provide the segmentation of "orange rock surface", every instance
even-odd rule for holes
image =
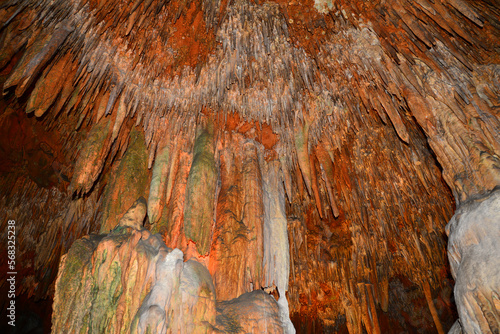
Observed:
[[[124,274],[130,264],[122,258],[139,253],[137,237],[159,241],[187,272],[207,271],[203,276],[213,302],[198,308],[194,281],[186,280],[186,301],[169,309],[166,301],[159,309],[174,312],[179,321],[169,325],[159,312],[139,310],[153,305],[145,298],[159,279],[151,273],[141,277],[141,292],[129,294],[133,301],[102,300],[113,315],[136,307],[126,320],[113,319],[116,332],[133,325],[139,331],[154,327],[156,331],[257,331],[367,333],[414,332],[445,332],[460,317],[454,328],[495,330],[494,321],[500,317],[497,303],[483,296],[500,292],[495,273],[487,282],[489,262],[477,256],[497,241],[494,205],[490,199],[500,184],[500,37],[499,14],[494,1],[450,0],[429,1],[225,0],[89,0],[29,0],[21,2],[6,1],[0,5],[0,123],[3,129],[0,138],[0,226],[5,230],[9,220],[16,219],[18,298],[35,301],[54,298],[53,333],[62,328],[81,330],[87,309],[77,306],[74,315],[64,315],[63,309],[92,290],[84,289],[66,301],[61,292],[71,288],[68,277],[88,283],[89,275],[111,275],[111,266],[100,271],[97,259],[118,249]],[[106,235],[130,217],[142,217],[125,245]],[[68,258],[84,244],[88,265],[74,277],[67,272]],[[178,277],[164,290],[173,295],[179,292],[181,270],[174,265],[163,274]],[[489,214],[476,216],[474,203],[484,203]],[[482,272],[466,269],[471,260],[482,264]],[[481,221],[492,225],[488,239],[481,231]],[[0,259],[0,280],[6,277],[7,262]],[[480,299],[475,307],[464,307],[473,294]],[[470,281],[479,286],[480,295],[467,291]],[[102,279],[101,291],[119,291]],[[126,212],[142,196],[133,215]],[[457,296],[451,295],[454,278],[457,282]],[[153,259],[140,265],[155,268]],[[5,284],[0,287],[0,295],[7,296]],[[39,311],[19,308],[20,314]],[[261,311],[270,310],[269,320]],[[470,239],[477,244],[471,252]],[[107,246],[96,246],[109,239]],[[0,244],[7,245],[6,234]]]

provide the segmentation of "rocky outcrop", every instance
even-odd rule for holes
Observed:
[[[286,333],[283,329],[280,317],[280,312],[277,304],[273,297],[261,290],[245,293],[237,298],[231,300],[218,303],[217,308],[217,325],[225,333]]]
[[[496,190],[486,197],[471,201],[461,206],[452,218],[447,226],[447,232],[449,236],[448,251],[452,272],[455,279],[455,297],[460,318],[459,323],[453,327],[461,327],[464,333],[500,333],[500,198],[500,191]]]
[[[283,326],[282,301],[260,290],[245,293],[235,299],[216,302],[216,292],[208,269],[202,264],[192,259],[184,262],[184,254],[178,249],[172,250],[165,245],[159,234],[154,235],[142,227],[146,209],[145,201],[141,198],[128,211],[113,230],[108,234],[90,235],[76,241],[62,259],[56,284],[52,333],[101,333],[282,333],[289,333],[290,329],[285,330]]]
[[[0,103],[2,132],[0,136],[0,227],[14,217],[18,223],[19,262],[24,268],[19,290],[37,298],[50,296],[60,257],[69,250],[73,241],[91,233],[115,231],[117,227],[158,232],[166,247],[179,250],[185,258],[202,263],[210,272],[218,299],[229,300],[262,288],[275,294],[283,327],[292,330],[287,314],[291,313],[296,327],[334,331],[381,333],[396,327],[401,332],[447,330],[456,319],[450,294],[444,228],[455,208],[486,195],[500,185],[499,56],[500,36],[499,13],[493,0],[281,1],[139,0],[4,0],[0,5]],[[168,308],[168,300],[151,298],[143,305],[152,309],[140,319],[154,327],[166,323],[155,307]],[[125,213],[139,196],[149,199],[137,204],[135,213]],[[450,228],[450,241],[460,229]],[[98,239],[84,247],[92,250]],[[137,244],[128,243],[130,253]]]
[[[167,248],[159,235],[154,235],[141,227],[145,214],[145,201],[137,201],[109,234],[91,235],[75,242],[66,255],[62,259],[57,280],[54,302],[53,333],[70,333],[74,332],[95,333],[101,332],[112,333],[130,332],[135,333],[175,333],[183,331],[193,333],[209,333],[215,322],[215,291],[210,274],[204,266],[193,260],[183,262],[183,254],[180,250]]]

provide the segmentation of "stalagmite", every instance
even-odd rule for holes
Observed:
[[[141,196],[128,210],[119,221],[117,226],[125,227],[129,227],[136,230],[141,230],[143,226],[144,220],[146,216],[146,208],[147,204],[145,199]]]
[[[221,315],[217,317],[217,323],[219,327],[227,333],[243,332],[246,333],[284,333],[280,319],[280,311],[276,302],[273,297],[260,290],[256,290],[244,294],[234,299],[227,301],[218,304],[218,311]]]
[[[52,330],[53,333],[71,333],[82,329],[92,332],[122,332],[145,333],[152,332],[159,333],[187,331],[194,332],[208,332],[210,326],[215,326],[215,297],[213,284],[207,269],[200,264],[193,261],[183,262],[183,253],[177,249],[172,250],[166,247],[160,237],[134,224],[132,228],[126,223],[119,226],[108,234],[88,236],[76,242],[61,262],[59,275],[56,283],[57,297],[54,302],[54,310],[65,310],[55,317]],[[187,310],[193,311],[198,317],[185,317]],[[145,214],[145,202],[139,202],[142,207]],[[95,293],[87,293],[87,289],[91,289]],[[84,309],[77,306],[84,305]]]

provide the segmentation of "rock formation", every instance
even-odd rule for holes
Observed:
[[[495,333],[500,331],[500,249],[497,244],[500,237],[499,223],[500,219],[500,192],[497,190],[486,197],[471,202],[461,207],[452,218],[447,226],[447,232],[449,236],[448,251],[452,272],[455,279],[455,295],[463,333],[485,333],[490,332]]]
[[[58,332],[310,332],[389,333],[411,332],[496,333],[500,326],[498,246],[500,242],[499,198],[500,174],[500,4],[491,0],[284,1],[232,0],[6,0],[0,3],[0,121],[1,127],[0,224],[5,231],[9,220],[16,220],[16,292],[19,314],[38,313],[46,331]],[[52,315],[39,311],[44,300],[53,305]],[[6,258],[1,259],[1,280],[8,274]],[[7,247],[7,234],[1,235],[0,246]],[[8,296],[5,283],[0,296]]]

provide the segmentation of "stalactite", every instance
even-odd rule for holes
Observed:
[[[224,139],[225,143],[224,149],[220,153],[220,167],[221,187],[216,210],[217,214],[215,228],[213,234],[210,255],[210,270],[217,288],[217,297],[223,300],[237,297],[243,293],[252,291],[263,286],[262,282],[263,222],[263,217],[255,214],[263,211],[262,198],[258,196],[259,190],[258,181],[251,178],[260,174],[257,153],[253,144],[244,142],[243,138],[239,135],[226,135]],[[245,190],[243,184],[254,184],[257,188]],[[242,152],[250,153],[243,167]],[[225,286],[233,280],[238,280],[237,284],[230,287]],[[249,207],[256,207],[258,212],[250,212]],[[244,147],[241,153],[235,148],[241,145]]]
[[[68,71],[66,67],[71,67],[70,54],[68,54],[62,58],[51,68],[46,69],[42,79],[38,80],[33,92],[31,94],[27,105],[26,112],[29,113],[34,111],[36,116],[39,117],[43,115],[55,101],[61,91],[68,76],[73,71]]]
[[[500,185],[500,166],[498,58],[498,12],[490,2],[465,0],[364,2],[340,0],[335,2],[231,1],[66,1],[30,0],[21,2],[9,1],[0,6],[0,78],[5,135],[0,140],[7,176],[0,178],[3,206],[26,221],[39,214],[43,224],[23,228],[21,236],[27,244],[24,256],[46,242],[47,248],[35,261],[36,272],[20,288],[33,294],[38,283],[44,281],[37,294],[46,295],[50,281],[45,282],[44,273],[55,269],[61,253],[69,249],[69,243],[85,233],[110,231],[137,197],[148,197],[146,227],[161,233],[167,247],[180,248],[185,256],[208,265],[220,301],[246,296],[221,308],[231,309],[246,299],[274,310],[273,300],[250,291],[277,285],[279,307],[287,332],[292,328],[284,312],[319,318],[324,326],[342,326],[343,315],[350,333],[383,333],[388,322],[381,321],[399,307],[394,290],[415,288],[414,300],[426,298],[428,309],[418,309],[428,315],[439,332],[450,326],[431,297],[447,279],[442,231],[454,208],[442,177],[451,190],[459,208],[491,193]],[[484,311],[486,320],[473,320],[479,306],[458,312],[468,323],[464,329],[491,327],[497,313]],[[465,246],[458,239],[460,228],[451,228],[452,263]],[[29,122],[11,118],[13,109],[36,115]],[[143,311],[137,328],[151,328],[152,314]],[[479,294],[477,304],[490,309],[496,303]],[[279,227],[280,243],[268,242]],[[225,329],[232,323],[227,313],[221,320]],[[405,321],[400,331],[412,331],[411,321]],[[289,260],[284,245],[290,239]],[[8,135],[19,145],[11,148]],[[21,187],[8,195],[13,184]],[[57,132],[58,142],[48,132]],[[216,326],[212,312],[209,323]]]
[[[264,170],[263,188],[265,216],[264,223],[264,253],[263,264],[265,276],[265,282],[266,286],[276,285],[279,295],[278,304],[280,307],[280,313],[281,319],[285,333],[295,333],[295,330],[290,320],[288,302],[286,296],[288,289],[290,265],[290,258],[286,216],[284,191],[280,174],[280,164],[277,160],[266,163]]]
[[[147,176],[146,153],[144,141],[144,136],[141,130],[137,129],[132,129],[130,136],[130,143],[109,181],[104,197],[103,208],[103,219],[100,231],[106,233],[113,229],[117,224],[119,219],[136,199],[147,194],[147,184],[146,186]]]
[[[102,119],[100,123],[96,124],[89,133],[81,152],[79,153],[79,157],[75,165],[75,172],[70,187],[75,192],[81,192],[85,193],[89,192],[100,173],[103,167],[111,145],[110,140],[110,136],[111,118]]]
[[[164,202],[169,173],[169,163],[172,158],[172,152],[170,152],[169,142],[164,138],[158,146],[153,168],[148,201],[148,214],[151,224],[155,225],[162,215]]]
[[[311,170],[308,147],[309,143],[309,125],[306,121],[301,128],[300,125],[296,131],[295,138],[295,142],[297,153],[298,161],[300,168],[308,193],[312,195],[311,182],[312,177],[311,174]]]
[[[262,147],[251,141],[247,141],[243,143],[242,152],[244,157],[242,163],[241,169],[242,177],[241,182],[243,191],[242,221],[244,216],[245,229],[240,230],[244,233],[247,229],[250,239],[252,251],[248,255],[248,263],[255,265],[250,265],[247,270],[252,280],[253,289],[257,289],[263,287],[263,279],[264,271],[263,267],[264,247],[264,230],[265,214],[264,216],[265,207],[263,201],[262,176],[262,169],[260,161],[262,157]]]
[[[63,24],[62,24],[51,34],[46,34],[43,38],[37,39],[23,55],[23,58],[19,61],[18,65],[14,71],[4,84],[3,89],[4,92],[11,87],[16,86],[15,93],[16,97],[21,97],[25,92],[28,87],[32,84],[39,73],[47,64],[55,54],[58,48],[64,41],[72,29]]]
[[[164,234],[167,239],[166,244],[170,247],[174,248],[178,247],[182,249],[184,248],[184,240],[185,236],[183,227],[185,199],[186,187],[193,155],[179,148],[176,172],[172,177],[172,193],[164,211],[165,219],[159,223],[158,230],[160,233]]]
[[[208,253],[210,245],[212,222],[214,207],[214,202],[212,196],[215,191],[216,173],[214,155],[214,133],[213,124],[209,123],[205,125],[199,125],[197,132],[197,136],[194,145],[193,160],[187,181],[186,200],[184,211],[184,231],[186,238],[190,239],[196,243],[199,254],[204,255]]]
[[[444,330],[443,330],[441,322],[440,322],[438,314],[433,301],[430,289],[428,282],[424,281],[423,284],[423,288],[426,299],[433,318],[436,325],[436,328],[439,334],[444,334]]]

